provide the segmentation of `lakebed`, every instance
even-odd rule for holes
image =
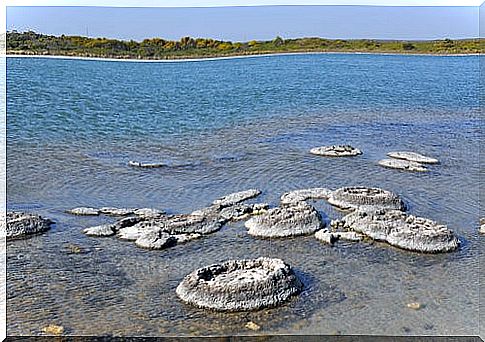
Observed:
[[[454,57],[338,55],[299,55],[178,63],[130,63],[31,58],[8,58],[7,87],[8,208],[39,213],[57,222],[48,233],[7,243],[7,271],[8,335],[42,334],[42,328],[50,324],[63,326],[67,335],[202,335],[272,333],[323,334],[455,334],[474,335],[478,333],[480,239],[478,233],[480,115],[478,97],[478,56]],[[409,212],[447,224],[462,240],[458,251],[437,255],[414,254],[382,244],[340,242],[331,248],[310,236],[285,239],[262,239],[249,236],[243,222],[231,223],[208,237],[161,251],[148,251],[115,239],[86,237],[81,230],[113,219],[103,217],[73,217],[64,211],[77,206],[156,207],[171,213],[190,213],[231,192],[254,188],[264,191],[256,200],[276,206],[282,193],[292,190],[315,187],[336,188],[353,185],[376,186],[398,193],[409,207]],[[191,307],[178,300],[174,291],[182,278],[197,268],[231,259],[254,258],[261,256],[280,258],[291,265],[305,286],[303,293],[281,306],[252,312],[219,313]],[[441,163],[426,174],[412,173],[382,168],[376,163],[392,150],[411,150],[439,158]],[[350,158],[324,158],[308,153],[312,147],[347,142],[363,151],[363,155]],[[139,169],[128,166],[128,161],[167,162],[167,168]],[[330,220],[343,215],[321,200],[314,204]],[[256,333],[245,326],[250,320],[261,327]],[[411,303],[420,303],[418,311],[407,306]]]

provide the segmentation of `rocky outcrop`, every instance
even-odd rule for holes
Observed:
[[[310,151],[311,154],[322,156],[333,157],[341,157],[354,156],[361,155],[362,151],[349,145],[334,145],[330,146],[325,146],[313,148]]]
[[[378,162],[379,166],[380,165],[387,168],[398,169],[407,171],[420,172],[427,172],[428,170],[424,165],[416,162],[406,160],[390,159],[383,159]]]
[[[356,187],[346,187],[335,190],[330,195],[328,199],[329,203],[343,210],[352,210],[360,208],[379,209],[390,209],[405,210],[405,204],[399,197],[399,196],[389,191],[377,188],[363,187],[358,186]]]
[[[39,215],[35,214],[20,212],[7,212],[6,217],[6,221],[2,220],[2,224],[0,226],[2,231],[2,235],[6,236],[7,240],[25,237],[27,236],[44,232],[50,229],[50,227],[53,223],[51,220],[44,218]]]
[[[281,204],[285,205],[290,204],[294,204],[311,199],[314,200],[323,199],[327,199],[330,195],[332,191],[326,188],[310,188],[308,189],[304,189],[296,190],[289,192],[283,194],[280,199]]]
[[[294,273],[290,266],[279,259],[260,258],[249,260],[233,260],[205,267],[198,269],[186,276],[178,286],[176,292],[180,299],[186,303],[199,307],[222,311],[233,311],[256,310],[266,307],[279,305],[293,296],[301,292],[303,288],[303,284]]]
[[[261,190],[255,189],[249,189],[251,190],[247,190],[234,193],[227,195],[215,200],[212,204],[218,206],[222,208],[226,207],[231,206],[244,201],[258,196],[261,194]]]
[[[459,244],[459,240],[447,226],[438,223],[429,219],[413,216],[398,210],[366,210],[360,209],[344,217],[342,220],[346,227],[355,231],[363,234],[375,240],[384,241],[392,245],[403,249],[420,252],[429,253],[449,252],[458,248]]]
[[[434,158],[428,157],[418,153],[405,151],[400,151],[402,152],[389,152],[387,155],[392,158],[406,160],[423,164],[435,164],[439,163],[439,160]]]
[[[261,237],[289,237],[310,234],[320,229],[324,226],[320,215],[316,209],[304,202],[300,202],[296,204],[283,207],[272,208],[266,213],[252,218],[245,223],[250,235]]]

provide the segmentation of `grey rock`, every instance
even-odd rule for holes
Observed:
[[[251,190],[242,191],[230,194],[222,197],[214,201],[214,202],[211,204],[220,206],[221,208],[231,206],[244,201],[258,196],[261,194],[261,190],[255,189],[249,189]]]
[[[481,234],[485,234],[485,218],[481,218],[480,221],[480,227],[479,231]]]
[[[6,220],[2,219],[1,222],[2,222],[0,227],[2,231],[2,235],[6,236],[7,240],[18,238],[27,237],[27,236],[44,232],[50,229],[50,227],[53,223],[52,221],[41,216],[36,214],[20,212],[6,212]]]
[[[197,239],[201,238],[202,236],[202,234],[196,233],[192,233],[190,234],[176,234],[172,235],[176,240],[177,243],[183,243]]]
[[[204,235],[212,233],[219,230],[223,225],[225,221],[220,219],[218,216],[208,216],[185,214],[171,216],[167,219],[165,228],[163,230],[171,234],[187,234],[196,233]]]
[[[89,236],[102,237],[106,237],[114,235],[116,233],[112,228],[113,224],[103,224],[105,225],[101,225],[87,228],[83,230],[84,234],[85,234]]]
[[[176,244],[177,240],[175,237],[168,234],[162,231],[152,231],[145,233],[138,238],[134,243],[138,246],[146,249],[157,250],[164,249],[172,246]]]
[[[310,151],[311,154],[322,156],[333,157],[341,157],[354,156],[361,155],[362,151],[349,145],[334,145],[330,146],[325,146],[313,148]]]
[[[399,197],[399,196],[389,191],[377,188],[363,187],[358,186],[356,187],[346,187],[338,189],[332,192],[328,199],[329,203],[343,210],[353,210],[362,207],[366,208],[385,209],[390,209],[405,210],[405,204]]]
[[[249,260],[233,260],[205,267],[198,269],[186,276],[178,286],[176,292],[180,299],[186,303],[202,308],[206,308],[221,311],[236,311],[255,310],[281,304],[292,296],[301,292],[304,286],[290,267],[280,259],[260,258]]]
[[[403,151],[398,151],[396,152],[389,152],[387,155],[392,158],[399,159],[401,159],[424,164],[435,164],[439,163],[439,160],[434,158],[428,157],[421,154],[415,152]]]
[[[216,216],[220,214],[221,208],[221,207],[217,205],[213,205],[208,207],[202,208],[194,211],[189,215],[198,216],[202,216],[206,217],[211,216]]]
[[[330,232],[322,230],[320,230],[315,233],[315,237],[319,240],[328,244],[333,244],[337,241],[340,240],[344,240],[354,242],[362,241],[364,237],[363,235],[352,231],[344,232]]]
[[[245,222],[245,226],[249,229],[248,234],[260,237],[289,237],[310,234],[320,229],[324,226],[320,215],[316,209],[304,202],[297,203],[299,204],[283,207],[279,207],[270,209],[264,214],[256,216]]]
[[[221,210],[220,215],[223,219],[230,221],[235,221],[242,220],[254,215],[259,215],[265,213],[270,206],[266,203],[257,203],[255,204],[237,204],[233,206],[227,207]]]
[[[428,170],[424,165],[416,162],[406,160],[388,159],[383,159],[378,162],[379,166],[380,165],[387,168],[397,169],[402,170],[416,172],[427,172]]]
[[[147,218],[154,218],[162,216],[165,214],[165,211],[157,209],[149,208],[141,208],[133,211],[133,214],[139,216]]]
[[[161,231],[165,229],[166,225],[166,219],[151,219],[149,220],[144,220],[132,225],[124,227],[118,230],[117,237],[124,240],[135,241],[143,235],[155,231]]]
[[[324,230],[320,230],[315,233],[315,238],[327,244],[333,245],[338,239],[338,237],[331,232]]]
[[[342,219],[347,227],[355,231],[366,235],[375,240],[384,241],[392,245],[403,249],[420,252],[429,253],[449,252],[457,249],[459,245],[459,240],[452,231],[445,226],[429,219],[413,216],[398,210],[366,210],[360,209],[346,216]]]
[[[99,209],[99,212],[106,215],[115,216],[124,216],[128,215],[133,214],[136,209],[123,208],[107,207],[103,207]]]
[[[145,163],[134,161],[129,161],[128,164],[129,166],[143,168],[158,168],[170,166],[168,164],[164,163]]]
[[[293,204],[311,199],[327,199],[330,195],[332,191],[326,188],[310,188],[308,189],[304,189],[296,190],[289,192],[283,194],[280,199],[281,204]]]
[[[100,213],[99,209],[90,207],[78,207],[68,210],[67,212],[74,215],[78,215],[95,216],[100,214]]]

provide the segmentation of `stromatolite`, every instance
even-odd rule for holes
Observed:
[[[328,199],[329,203],[344,210],[356,209],[362,207],[381,209],[390,209],[405,210],[405,205],[399,196],[389,191],[378,188],[364,187],[358,186],[356,187],[346,187],[335,190],[330,195]]]
[[[481,218],[480,221],[480,225],[479,232],[483,234],[485,234],[485,218]]]
[[[242,191],[226,195],[212,202],[214,203],[211,204],[220,206],[221,208],[231,206],[244,201],[255,197],[261,194],[261,190],[255,189],[251,189],[243,191]]]
[[[289,192],[283,194],[280,199],[281,204],[293,204],[311,199],[327,199],[330,195],[332,191],[326,188],[310,188],[308,189],[304,189],[296,190]]]
[[[212,265],[198,269],[186,276],[176,289],[176,293],[182,301],[199,307],[222,311],[239,311],[259,309],[280,304],[302,291],[303,285],[290,267],[280,259],[260,258],[249,260],[233,260],[218,264]]]
[[[427,172],[428,170],[425,166],[417,162],[410,161],[406,160],[392,159],[383,159],[378,162],[379,166],[380,165],[387,168],[397,169],[416,172]]]
[[[137,246],[148,249],[163,249],[175,245],[177,241],[175,237],[165,232],[160,230],[156,231],[152,231],[144,234],[139,237],[135,242]]]
[[[362,154],[362,151],[349,145],[333,145],[331,146],[325,146],[312,148],[309,152],[312,154],[321,156],[336,157],[357,156]]]
[[[342,218],[345,226],[355,231],[366,235],[373,239],[380,241],[384,241],[394,246],[408,250],[429,253],[448,252],[456,249],[459,245],[459,241],[452,230],[448,229],[446,225],[440,224],[432,220],[407,214],[398,210],[366,210],[360,209]]]
[[[397,152],[389,152],[387,155],[392,158],[401,159],[419,163],[430,164],[434,164],[439,163],[439,160],[438,160],[434,158],[428,157],[418,153],[406,151],[399,151]]]
[[[90,207],[78,207],[68,210],[67,212],[74,215],[78,215],[95,216],[100,214],[100,213],[99,209]]]
[[[324,226],[320,215],[316,209],[304,202],[300,202],[297,204],[269,209],[266,213],[252,218],[245,222],[245,226],[249,229],[248,232],[251,235],[261,237],[289,237],[310,234],[320,229]]]
[[[7,212],[6,217],[6,221],[2,220],[1,226],[7,239],[11,239],[25,237],[29,235],[40,233],[48,230],[53,223],[52,221],[41,216],[36,214],[20,212]]]
[[[222,209],[219,215],[224,219],[230,221],[236,221],[245,219],[250,216],[255,215],[259,215],[264,213],[268,211],[269,205],[266,203],[257,203],[255,204],[237,204],[233,206],[227,207]]]
[[[344,240],[348,241],[357,242],[363,240],[363,235],[352,231],[341,232],[339,231],[330,231],[320,230],[315,233],[315,237],[319,240],[328,244],[332,244],[338,240]]]
[[[84,233],[89,236],[104,237],[111,236],[123,228],[130,227],[142,221],[142,217],[127,217],[110,224],[105,224],[84,229]]]

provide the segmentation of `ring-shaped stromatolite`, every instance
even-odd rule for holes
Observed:
[[[303,189],[291,191],[283,194],[280,198],[280,202],[285,205],[288,204],[294,204],[311,199],[327,199],[330,195],[332,191],[326,188],[311,188],[307,189]]]
[[[349,145],[333,145],[331,146],[324,146],[312,148],[310,151],[311,154],[322,156],[333,157],[344,157],[361,155],[362,151]]]
[[[337,189],[331,193],[328,199],[329,203],[343,210],[350,210],[362,207],[381,209],[390,209],[405,210],[405,205],[399,196],[389,191],[378,188],[366,187],[356,186],[358,187],[346,187]]]
[[[245,226],[249,229],[248,233],[253,236],[262,237],[287,237],[304,235],[313,233],[320,229],[324,226],[323,222],[319,213],[314,207],[304,202],[300,202],[297,204],[288,206],[269,209],[266,213],[252,218],[245,222]]]
[[[402,170],[416,172],[427,172],[428,170],[425,166],[417,162],[410,161],[406,160],[392,159],[383,159],[378,162],[379,166],[380,165],[387,168],[397,169]]]
[[[366,210],[360,209],[341,218],[347,228],[366,235],[375,240],[384,241],[396,247],[408,250],[426,253],[450,252],[458,248],[459,244],[459,240],[452,231],[446,225],[440,224],[432,220],[407,214],[398,210]]]
[[[439,163],[439,160],[434,158],[428,157],[418,153],[406,151],[402,151],[400,152],[391,152],[387,153],[388,156],[392,158],[406,160],[419,163],[430,164],[435,164]]]
[[[302,291],[303,285],[290,267],[280,259],[259,258],[248,260],[233,260],[205,267],[198,269],[186,276],[178,286],[176,292],[179,297],[183,301],[201,308],[206,308],[221,311],[238,311],[255,310],[280,304]]]
[[[51,220],[44,218],[39,215],[35,214],[20,212],[7,212],[6,217],[6,221],[2,221],[1,225],[7,239],[13,239],[17,238],[26,237],[29,235],[40,233],[49,230],[51,225],[53,222]]]

